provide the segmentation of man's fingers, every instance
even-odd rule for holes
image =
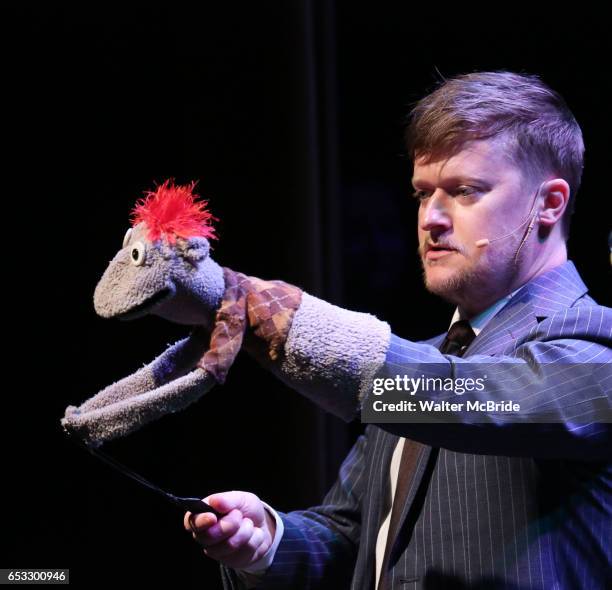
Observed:
[[[207,548],[207,554],[216,559],[221,559],[227,556],[235,553],[246,545],[247,545],[253,535],[254,527],[253,523],[250,519],[246,518],[242,520],[239,528],[236,533],[226,539],[222,542],[211,546]]]
[[[220,543],[232,536],[238,531],[243,520],[242,513],[238,510],[232,510],[231,512],[223,516],[219,521],[210,526],[198,526],[199,522],[198,517],[204,515],[198,515],[195,520],[193,531],[194,538],[201,544],[206,547]]]
[[[234,509],[237,509],[243,511],[248,495],[246,492],[238,491],[231,491],[222,493],[210,495],[205,501],[220,513],[225,514]]]
[[[207,512],[205,513],[197,513],[187,512],[184,517],[184,526],[185,530],[194,532],[200,529],[208,528],[217,522],[217,517],[212,513]]]
[[[249,540],[241,547],[229,553],[222,555],[217,555],[216,551],[218,546],[204,549],[204,553],[208,556],[218,560],[228,566],[236,568],[243,568],[253,563],[262,557],[269,547],[264,541],[264,532],[258,527],[254,527]]]
[[[231,567],[241,568],[251,564],[262,556],[270,548],[270,536],[274,530],[266,520],[266,512],[261,501],[255,494],[239,491],[232,491],[210,495],[203,500],[224,516],[216,516],[209,512],[197,514],[187,512],[184,517],[184,527],[191,532],[194,539],[203,547],[206,555]]]
[[[263,545],[265,538],[264,532],[260,527],[256,527],[253,532],[251,539],[249,540],[248,547],[253,551],[253,555],[252,559],[255,561],[265,554],[270,545],[271,544]]]
[[[210,505],[221,514],[225,515],[234,509],[240,509],[244,503],[244,492],[232,491],[217,494],[213,494],[203,499],[204,502]],[[191,530],[209,527],[216,523],[218,519],[213,513],[207,512],[195,514],[191,512],[187,512],[184,517],[184,526],[185,530]]]

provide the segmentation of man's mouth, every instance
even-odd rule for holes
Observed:
[[[437,260],[443,257],[451,254],[457,252],[457,250],[447,245],[430,244],[426,246],[425,257],[426,260]]]

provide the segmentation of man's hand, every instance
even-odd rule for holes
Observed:
[[[232,568],[240,569],[248,567],[259,560],[269,549],[273,541],[276,529],[275,520],[265,509],[264,505],[257,496],[248,492],[233,491],[211,495],[203,500],[224,515],[219,519],[212,513],[193,514],[187,511],[184,518],[184,526],[187,531],[191,531],[194,539],[203,546],[206,555]]]

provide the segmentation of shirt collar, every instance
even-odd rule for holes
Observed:
[[[480,333],[485,326],[510,300],[519,290],[519,288],[508,295],[497,301],[488,308],[476,316],[470,319],[469,320],[470,325],[476,336]],[[466,318],[464,318],[459,308],[457,307],[453,315],[451,322],[451,327],[455,322]]]

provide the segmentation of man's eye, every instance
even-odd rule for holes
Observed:
[[[456,193],[461,196],[470,196],[476,192],[474,188],[472,187],[462,186],[457,188]]]
[[[412,193],[412,197],[417,200],[420,201],[424,200],[428,196],[426,192],[421,190],[417,190]]]
[[[466,197],[474,195],[478,191],[473,187],[465,186],[461,186],[454,190],[454,194],[457,196],[462,196]],[[426,199],[430,196],[429,192],[424,190],[415,190],[412,194],[413,198],[418,201],[422,201]]]

